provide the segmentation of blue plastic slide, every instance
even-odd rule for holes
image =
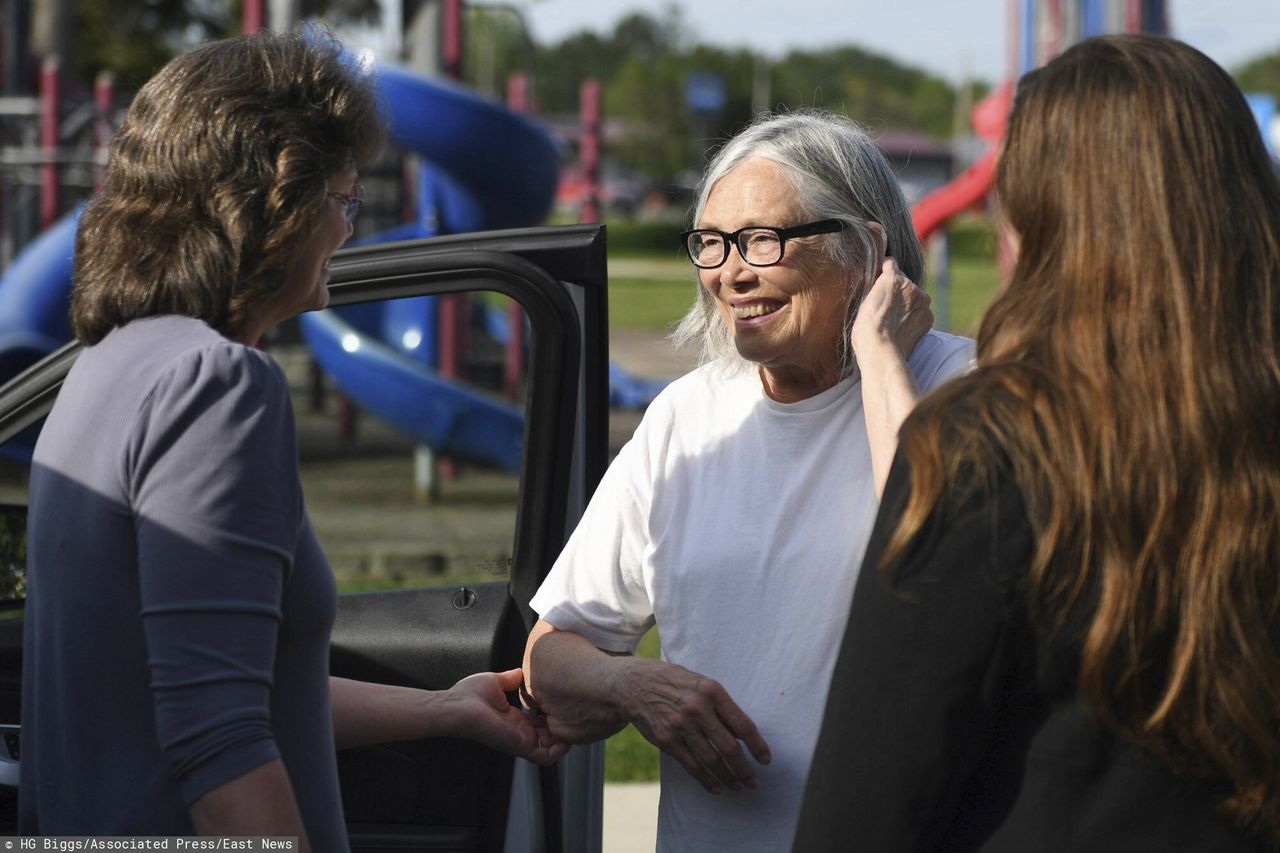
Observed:
[[[74,241],[80,213],[78,209],[65,216],[27,245],[0,278],[0,381],[7,380],[72,338],[68,317]]]
[[[380,65],[374,76],[387,109],[391,141],[422,156],[418,222],[372,237],[368,242],[541,224],[551,208],[559,173],[559,151],[552,137],[540,125],[447,81],[430,80],[397,68]],[[436,373],[435,299],[415,298],[301,315],[302,332],[318,363],[350,399],[437,452],[486,461],[514,471],[519,469],[523,411],[474,389]]]
[[[321,369],[363,407],[380,415],[383,419],[426,446],[468,458],[485,459],[515,473],[520,468],[524,410],[447,379],[342,320],[334,310],[309,314],[303,328],[304,337]]]

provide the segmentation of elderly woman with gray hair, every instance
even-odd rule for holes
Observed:
[[[806,113],[761,118],[726,144],[712,161],[699,189],[693,229],[681,235],[700,282],[697,301],[674,334],[677,342],[702,342],[704,364],[661,393],[602,480],[581,522],[532,604],[541,617],[530,637],[525,657],[526,700],[542,709],[556,738],[582,743],[608,736],[630,722],[663,752],[659,850],[780,850],[790,845],[848,605],[896,445],[897,428],[921,394],[972,364],[972,341],[933,331],[928,297],[911,282],[922,280],[922,252],[894,174],[866,134],[842,116]],[[662,636],[663,661],[633,657],[637,641],[656,624]]]

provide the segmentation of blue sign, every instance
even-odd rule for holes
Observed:
[[[727,99],[725,78],[720,74],[708,72],[696,72],[690,74],[685,80],[685,98],[687,106],[695,113],[709,115],[723,112]]]

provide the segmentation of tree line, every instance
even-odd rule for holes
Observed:
[[[713,142],[729,137],[759,110],[818,107],[844,113],[874,128],[908,128],[941,140],[967,128],[967,107],[988,92],[990,80],[955,86],[942,78],[855,45],[792,51],[778,58],[699,43],[697,30],[673,3],[658,14],[636,12],[620,20],[609,33],[581,31],[553,44],[537,44],[512,6],[467,5],[463,81],[491,97],[501,98],[508,77],[518,72],[528,75],[537,112],[575,114],[579,105],[579,86],[589,77],[602,83],[606,116],[626,122],[627,131],[610,152],[619,164],[661,182],[700,164],[699,157]],[[197,42],[236,32],[241,19],[242,0],[76,0],[70,70],[86,82],[102,69],[113,71],[122,92],[132,92],[171,56]],[[378,20],[378,0],[299,0],[300,14],[322,18],[336,28]],[[1236,73],[1243,88],[1280,95],[1280,52],[1243,65]],[[700,115],[687,106],[685,88],[692,75],[713,75],[724,83],[721,108]]]
[[[709,142],[729,137],[760,109],[819,107],[849,115],[876,128],[910,128],[940,139],[951,135],[956,125],[957,108],[982,96],[990,87],[977,82],[963,92],[939,77],[854,45],[817,50],[794,50],[774,60],[744,49],[730,49],[700,43],[677,7],[670,5],[662,15],[635,13],[620,20],[611,33],[580,32],[551,45],[533,45],[517,17],[503,11],[477,8],[469,18],[468,43],[464,61],[466,79],[482,90],[518,71],[531,75],[538,110],[548,113],[576,112],[580,82],[591,76],[604,86],[606,116],[627,121],[628,134],[611,152],[622,164],[658,180],[684,170]],[[694,75],[713,75],[723,82],[723,108],[706,114],[695,113],[686,102],[685,86]]]

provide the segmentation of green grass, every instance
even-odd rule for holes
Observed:
[[[505,574],[496,575],[471,572],[453,574],[407,573],[382,576],[362,577],[344,576],[338,578],[337,585],[339,594],[442,587],[459,587],[507,580]]]
[[[956,333],[972,337],[976,333],[983,314],[998,290],[1000,278],[996,260],[988,258],[953,258],[950,263],[950,316],[949,329]]]
[[[639,329],[665,331],[681,318],[692,304],[695,297],[695,286],[690,276],[679,279],[611,277],[609,284],[609,325],[614,328]]]
[[[970,336],[975,335],[985,310],[998,291],[1001,281],[997,263],[991,259],[956,259],[951,262],[952,290],[952,325],[954,329]]]

